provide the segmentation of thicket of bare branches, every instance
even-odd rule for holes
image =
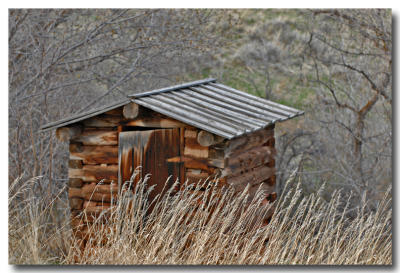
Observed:
[[[326,182],[329,189],[344,188],[349,192],[355,191],[354,204],[359,204],[363,192],[367,192],[371,208],[391,181],[392,177],[391,165],[392,149],[392,73],[391,69],[392,59],[391,11],[379,9],[357,10],[339,10],[251,10],[243,12],[239,29],[242,34],[239,42],[231,57],[220,62],[225,79],[260,96],[297,107],[306,111],[306,115],[297,121],[291,121],[277,126],[276,134],[278,150],[276,164],[279,172],[277,181],[278,191],[282,189],[289,173],[300,165],[299,177],[303,179],[308,192],[314,191],[321,183]]]
[[[26,178],[40,176],[49,182],[48,192],[52,192],[52,186],[66,178],[66,148],[55,141],[50,133],[40,135],[37,131],[40,125],[117,99],[128,94],[203,76],[215,76],[227,84],[306,111],[304,118],[277,126],[277,144],[278,192],[282,189],[289,173],[300,165],[299,177],[304,180],[308,192],[314,191],[321,183],[326,182],[328,188],[345,188],[358,194],[354,204],[359,203],[363,192],[367,192],[372,207],[391,180],[392,132],[391,11],[375,9],[363,10],[129,10],[27,10],[9,10],[9,180],[13,181],[24,174]]]
[[[49,193],[52,186],[60,184],[56,180],[65,178],[66,147],[57,143],[51,133],[39,134],[38,130],[41,125],[118,99],[128,94],[172,84],[180,81],[196,68],[195,63],[209,51],[220,45],[222,39],[218,38],[219,31],[215,24],[224,19],[224,14],[206,10],[134,10],[97,10],[19,9],[9,10],[9,182],[21,176],[30,177],[40,176],[49,181]]]
[[[373,208],[382,191],[391,183],[392,131],[392,118],[391,114],[392,92],[392,49],[391,10],[315,10],[310,12],[308,26],[309,37],[305,51],[306,56],[310,58],[313,71],[311,82],[316,95],[316,101],[313,118],[318,126],[318,137],[326,142],[324,153],[319,159],[320,164],[324,166],[330,166],[330,179],[347,189],[355,191],[360,197],[365,190]]]

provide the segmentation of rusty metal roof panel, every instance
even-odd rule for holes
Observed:
[[[134,102],[148,108],[180,121],[223,137],[230,139],[264,128],[279,121],[283,121],[303,114],[304,112],[293,108],[260,98],[213,81],[208,81],[190,85],[184,85],[180,88],[175,88],[165,91],[153,93],[146,96],[139,95],[132,98]]]
[[[293,108],[261,98],[216,82],[216,79],[211,78],[182,84],[160,89],[140,93],[131,95],[126,100],[107,107],[87,113],[48,124],[42,127],[43,130],[60,127],[74,123],[101,113],[105,111],[125,105],[131,101],[189,125],[205,130],[225,138],[231,139],[266,127],[276,122],[286,120],[304,114],[304,112]]]

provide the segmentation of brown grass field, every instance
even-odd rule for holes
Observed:
[[[339,191],[335,192],[329,202],[317,195],[302,196],[300,184],[287,189],[274,204],[276,211],[270,223],[265,226],[260,225],[260,218],[268,212],[270,206],[260,206],[259,196],[249,203],[245,191],[239,196],[228,190],[221,196],[216,189],[207,189],[204,195],[208,197],[207,202],[199,202],[197,192],[187,190],[175,195],[165,195],[159,199],[151,213],[146,213],[146,192],[143,187],[136,187],[135,193],[130,192],[120,193],[118,205],[109,212],[108,225],[106,229],[99,221],[89,228],[98,230],[88,243],[92,246],[82,250],[79,246],[80,240],[76,238],[69,224],[69,211],[67,202],[59,197],[50,199],[34,197],[31,190],[32,185],[38,181],[34,178],[27,182],[14,181],[9,190],[9,264],[192,264],[196,265],[269,264],[275,265],[290,264],[301,264],[344,265],[355,264],[392,265],[392,224],[391,191],[387,192],[376,211],[368,213],[362,205],[350,214],[348,207],[349,200],[343,200]]]

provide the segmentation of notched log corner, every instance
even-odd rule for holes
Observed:
[[[57,129],[56,132],[56,137],[62,142],[67,142],[72,139],[80,135],[83,131],[83,127],[79,125],[74,125],[76,126],[62,127]]]

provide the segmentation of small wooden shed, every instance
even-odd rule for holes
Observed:
[[[250,195],[254,193],[260,185],[264,191],[266,199],[272,200],[277,196],[274,192],[275,178],[274,157],[275,153],[274,124],[303,114],[302,111],[248,94],[217,82],[216,79],[206,79],[131,95],[125,99],[107,106],[44,125],[40,130],[45,131],[57,128],[57,136],[60,140],[69,141],[70,158],[69,163],[69,196],[72,215],[78,215],[81,211],[94,212],[111,205],[112,194],[116,193],[121,182],[129,180],[136,167],[141,166],[141,176],[151,174],[148,184],[156,186],[150,198],[159,193],[165,186],[169,187],[178,179],[181,183],[185,181],[196,183],[209,177],[218,177],[221,184],[229,184],[240,192],[250,183]],[[166,180],[170,176],[170,185],[165,185]],[[98,185],[99,181],[103,181],[104,185]]]

